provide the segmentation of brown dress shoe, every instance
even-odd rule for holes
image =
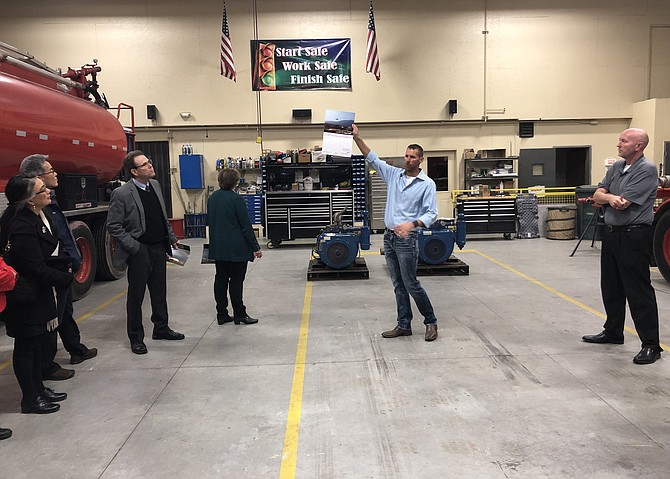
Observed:
[[[383,332],[382,333],[382,337],[387,338],[394,338],[402,336],[411,336],[412,334],[412,330],[410,329],[403,329],[397,326],[392,330]]]
[[[66,380],[72,378],[75,374],[75,370],[70,369],[66,369],[59,366],[58,368],[47,375],[43,376],[43,380],[57,381]]]
[[[438,334],[437,329],[437,324],[433,323],[434,324],[430,324],[426,325],[425,340],[426,341],[433,341],[437,338]]]

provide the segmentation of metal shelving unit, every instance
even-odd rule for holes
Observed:
[[[301,238],[316,238],[322,229],[334,222],[334,215],[347,208],[342,218],[344,223],[351,224],[355,221],[362,221],[366,206],[366,192],[365,161],[363,157],[352,157],[351,161],[332,163],[268,163],[266,158],[261,160],[262,170],[264,204],[263,223],[269,247],[279,246],[283,240],[291,240]],[[319,170],[319,189],[297,191],[291,188],[296,182],[296,173],[300,172],[304,178],[310,170]],[[346,184],[349,188],[342,188],[342,184]]]
[[[503,157],[501,158],[477,158],[464,160],[464,178],[465,176],[464,187],[465,190],[470,190],[473,185],[480,184],[488,185],[492,189],[498,189],[501,181],[505,189],[510,189],[515,187],[515,182],[517,178],[517,163],[518,157]],[[510,171],[509,175],[495,170],[505,170]],[[511,165],[511,171],[505,167]]]

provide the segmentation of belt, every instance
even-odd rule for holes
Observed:
[[[613,226],[609,225],[605,225],[605,230],[612,233],[617,232],[629,232],[635,229],[646,229],[651,228],[651,225],[643,224],[631,224],[633,225]]]

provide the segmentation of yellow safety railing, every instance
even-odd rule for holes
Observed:
[[[539,204],[576,204],[575,187],[529,187],[527,188],[518,188],[504,189],[494,188],[489,190],[489,196],[497,197],[502,196],[515,196],[519,194],[534,194],[537,198]],[[455,204],[458,198],[462,196],[474,197],[481,196],[470,190],[452,190],[452,202]]]

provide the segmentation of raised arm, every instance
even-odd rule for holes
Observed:
[[[353,138],[357,146],[363,155],[367,157],[371,150],[365,143],[362,138],[360,138],[359,134],[359,130],[355,124],[352,125],[353,133]]]

